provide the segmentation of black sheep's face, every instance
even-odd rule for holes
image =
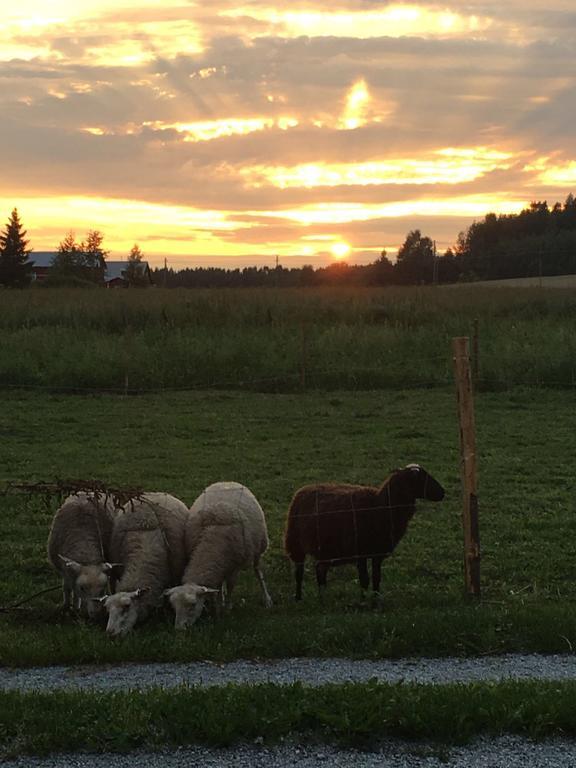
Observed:
[[[441,501],[444,497],[445,493],[444,489],[424,468],[417,464],[408,464],[402,472],[406,472],[414,492],[414,497],[436,502]]]

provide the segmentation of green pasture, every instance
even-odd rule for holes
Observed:
[[[175,635],[167,610],[121,641],[111,641],[101,628],[60,614],[58,591],[41,597],[20,610],[0,614],[0,664],[19,666],[60,663],[210,659],[298,655],[378,657],[412,655],[472,655],[517,650],[565,652],[576,646],[576,523],[573,472],[575,395],[572,389],[519,388],[498,392],[480,392],[476,397],[480,478],[479,506],[482,549],[482,601],[468,600],[463,594],[458,427],[452,386],[398,390],[316,391],[282,394],[234,391],[163,392],[128,397],[113,394],[69,395],[24,389],[0,393],[0,482],[83,478],[170,492],[190,503],[205,486],[217,480],[238,480],[254,490],[267,515],[272,546],[263,561],[275,607],[269,612],[259,605],[259,591],[250,572],[239,582],[234,610],[218,623],[207,617],[186,634]],[[284,519],[293,492],[303,484],[324,479],[378,484],[392,468],[413,461],[421,462],[447,489],[442,504],[422,503],[403,541],[383,569],[384,606],[379,610],[363,601],[351,566],[330,571],[327,600],[320,605],[311,570],[306,575],[303,603],[294,604],[292,571],[281,550]],[[47,534],[57,500],[7,494],[0,497],[0,605],[6,606],[59,580],[44,559]]]
[[[114,390],[237,389],[263,392],[293,392],[305,389],[332,390],[447,386],[452,376],[451,337],[471,334],[474,322],[478,321],[480,357],[480,389],[497,390],[518,386],[574,387],[576,380],[576,291],[569,289],[460,288],[427,288],[371,288],[191,290],[148,289],[123,291],[46,289],[0,292],[0,388],[15,387],[46,388],[52,391]]]
[[[330,685],[315,689],[300,685],[229,686],[206,690],[183,687],[174,691],[99,693],[60,692],[52,694],[0,693],[0,757],[57,751],[122,752],[139,749],[153,750],[197,744],[225,747],[241,742],[273,744],[284,738],[313,741],[329,741],[357,747],[377,746],[380,739],[398,738],[417,741],[415,747],[426,753],[442,751],[442,745],[462,744],[479,735],[499,736],[505,731],[535,738],[576,736],[576,687],[575,683],[509,682],[498,684],[449,685],[445,686],[368,684]]]

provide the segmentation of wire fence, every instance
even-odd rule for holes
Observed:
[[[374,368],[357,368],[353,370],[337,368],[311,371],[307,375],[308,384],[304,387],[299,386],[300,374],[285,374],[281,376],[234,379],[222,379],[179,386],[137,386],[132,384],[115,386],[101,386],[25,383],[9,383],[0,381],[0,391],[22,391],[87,395],[104,394],[127,396],[152,395],[234,390],[260,392],[269,392],[274,385],[279,393],[311,392],[325,388],[334,391],[338,389],[353,391],[357,389],[407,389],[453,387],[453,377],[450,373],[432,378],[406,376],[400,370],[392,372],[398,377],[393,380],[388,369],[388,385],[394,381],[394,386],[386,386],[374,379],[373,385],[368,387],[364,379],[372,375],[377,376],[382,374],[382,367]],[[510,390],[516,387],[536,389],[554,388],[572,390],[576,389],[576,375],[569,379],[534,377],[514,377],[513,381],[494,376],[480,376],[474,381],[477,392]]]
[[[127,380],[120,387],[92,387],[72,385],[64,387],[32,384],[24,385],[0,383],[0,389],[46,392],[62,392],[66,394],[161,395],[168,393],[191,393],[215,390],[239,389],[256,390],[274,385],[285,386],[288,382],[295,390],[308,391],[312,383],[323,378],[333,384],[344,381],[350,389],[355,377],[359,379],[380,376],[384,367],[388,376],[396,376],[404,388],[417,387],[431,388],[440,386],[453,389],[452,355],[448,352],[431,358],[445,367],[444,375],[431,378],[422,377],[411,379],[403,375],[401,366],[395,361],[386,367],[385,361],[371,367],[356,368],[352,370],[339,367],[319,369],[309,366],[303,376],[302,371],[275,377],[230,378],[184,386],[132,387]],[[123,506],[132,498],[139,498],[143,492],[142,488],[123,488],[117,485],[109,487],[102,481],[79,480],[65,481],[56,479],[52,482],[25,482],[11,478],[5,481],[4,495],[17,494],[30,497],[35,495],[45,498],[47,508],[54,512],[54,499],[62,499],[65,494],[84,491],[113,498],[117,506]],[[316,519],[328,522],[346,514],[353,527],[363,526],[363,517],[369,518],[375,511],[374,506],[352,506],[344,504],[315,511]],[[345,557],[331,557],[324,561],[333,565],[359,558],[369,559],[387,557],[391,549],[376,546],[367,551],[347,553]],[[483,375],[477,377],[476,387],[480,389],[496,389],[505,386],[502,381]],[[525,478],[518,476],[518,470],[503,468],[499,475],[499,481],[514,484],[525,482]],[[547,474],[547,482],[569,482],[572,472],[559,469],[557,473]],[[406,504],[389,503],[379,506],[380,511],[388,515],[406,510]],[[514,382],[520,386],[540,388],[544,383],[538,378],[522,377],[522,381]],[[482,514],[501,514],[500,505],[482,502]],[[451,513],[460,513],[460,498],[454,497],[447,502]],[[179,482],[179,491],[191,500],[197,497],[199,488],[184,490]],[[558,385],[567,389],[575,386],[576,380],[558,381]],[[307,414],[300,414],[296,408],[291,418],[308,418]],[[457,428],[456,409],[454,409],[454,422],[455,436]],[[321,551],[316,551],[313,556],[322,561]],[[162,428],[168,433],[171,427],[166,425]],[[287,497],[284,507],[288,509],[289,501]],[[312,421],[309,429],[316,429]],[[454,465],[454,474],[458,471]]]

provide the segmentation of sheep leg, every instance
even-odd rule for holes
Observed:
[[[72,590],[69,584],[68,585],[64,580],[63,585],[62,595],[63,594],[62,609],[65,613],[71,608],[72,598]]]
[[[254,571],[259,582],[263,597],[264,607],[269,608],[273,606],[273,602],[267,588],[262,571],[259,565],[259,558],[255,558],[254,565]]]
[[[223,592],[223,603],[226,608],[231,609],[232,605],[231,600],[232,593],[237,582],[238,575],[238,571],[235,571],[227,577],[225,581],[226,587],[226,593]]]
[[[214,617],[216,621],[222,618],[225,603],[224,592],[224,585],[222,585],[218,591],[218,592],[212,595],[213,599],[213,607]]]
[[[373,591],[377,597],[380,595],[381,571],[382,557],[376,557],[372,559],[372,585]]]
[[[327,583],[327,575],[329,567],[327,563],[319,560],[316,564],[316,574],[317,582],[319,590],[320,599],[323,600],[326,589]]]
[[[369,586],[369,576],[367,562],[367,558],[360,558],[357,562],[357,567],[359,579],[360,586],[363,591],[367,590]]]
[[[304,573],[304,562],[299,562],[295,564],[295,577],[296,583],[295,600],[299,602],[302,598],[302,584]]]
[[[77,610],[80,616],[85,617],[89,616],[88,615],[87,607],[85,601],[82,597],[78,597],[77,600]]]

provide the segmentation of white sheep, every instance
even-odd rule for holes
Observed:
[[[67,497],[55,514],[49,534],[47,546],[48,560],[61,575],[63,582],[63,609],[73,607],[92,618],[96,618],[101,611],[101,606],[93,599],[105,594],[115,567],[109,561],[109,545],[116,509],[111,499],[100,494],[79,492]]]
[[[268,536],[263,510],[255,497],[247,487],[235,482],[218,482],[205,489],[191,507],[187,521],[185,539],[188,562],[183,575],[182,584],[165,591],[175,612],[175,628],[182,629],[191,626],[201,614],[208,594],[219,592],[223,595],[224,584],[229,601],[240,570],[253,567],[261,588],[265,607],[273,605],[259,565],[260,558],[268,546]]]
[[[155,607],[161,604],[163,591],[169,586],[180,582],[186,561],[184,542],[185,524],[188,514],[188,508],[183,502],[166,493],[148,493],[127,503],[115,521],[111,542],[111,552],[115,560],[122,564],[123,570],[116,592],[101,599],[109,615],[106,631],[113,636],[125,635]]]

